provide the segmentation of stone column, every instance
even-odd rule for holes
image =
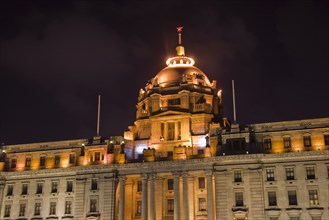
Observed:
[[[86,178],[84,177],[79,177],[79,175],[76,179],[75,202],[74,207],[75,205],[74,211],[74,215],[77,219],[81,219],[85,218],[85,216],[84,214],[90,210],[85,210],[85,205],[86,197],[85,199],[86,183]]]
[[[115,174],[112,174],[112,177],[111,175],[107,176],[104,177],[104,205],[103,209],[104,213],[103,215],[104,219],[115,219],[115,211],[116,193],[116,188],[117,180]]]
[[[125,204],[125,187],[126,177],[124,176],[120,176],[119,179],[120,183],[120,187],[119,204],[119,216],[118,220],[124,220]]]
[[[142,174],[142,220],[147,220],[148,218],[148,186],[147,188],[148,182],[147,182],[148,180],[148,175],[146,174]]]
[[[179,185],[180,181],[180,175],[181,174],[177,173],[172,174],[174,175],[174,220],[179,220],[180,218],[180,189]]]
[[[182,174],[183,182],[183,218],[185,219],[189,219],[189,208],[188,191],[188,174],[187,172],[183,172]]]
[[[155,220],[156,218],[155,200],[155,174],[151,174],[150,177],[150,220]]]
[[[215,172],[215,193],[216,209],[216,219],[220,219],[220,207],[219,205],[221,201],[220,195],[219,191],[220,193],[220,178],[219,174]]]
[[[214,206],[213,201],[214,203],[213,196],[213,192],[212,175],[212,171],[206,171],[207,185],[207,197],[208,219],[214,219]]]

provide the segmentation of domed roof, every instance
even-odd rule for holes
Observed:
[[[153,78],[152,83],[153,86],[167,87],[168,86],[180,85],[182,83],[188,83],[193,80],[193,78],[203,79],[205,87],[206,86],[211,86],[211,84],[207,76],[201,70],[194,66],[190,65],[169,65],[169,66],[163,69]]]

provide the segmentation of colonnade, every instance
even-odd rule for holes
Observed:
[[[185,219],[190,219],[189,199],[195,199],[193,198],[189,198],[189,191],[188,180],[189,174],[186,170],[182,172],[172,172],[174,183],[173,182],[174,198],[174,220]],[[152,173],[145,173],[141,175],[142,183],[142,202],[141,219],[145,220],[149,219],[154,220],[156,219],[155,190],[155,182],[156,174]],[[215,219],[214,201],[214,197],[213,182],[215,185],[217,181],[213,181],[213,174],[212,170],[205,171],[207,187],[207,207],[208,219]],[[124,220],[125,218],[124,214],[125,210],[125,192],[126,176],[122,175],[123,176],[119,176],[119,184],[120,188],[119,199],[119,205],[118,220]],[[182,177],[182,189],[182,194],[180,189],[180,181]],[[219,201],[218,195],[216,193],[216,202]],[[182,203],[183,207],[181,207],[181,201],[180,197],[182,195]],[[216,212],[218,217],[218,211],[216,207]]]

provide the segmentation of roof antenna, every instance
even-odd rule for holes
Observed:
[[[101,95],[98,95],[98,108],[97,123],[97,136],[99,136],[100,124],[100,109]]]
[[[236,123],[236,112],[235,97],[235,91],[234,84],[234,80],[232,80],[232,87],[233,101],[233,109],[234,119],[234,123]]]

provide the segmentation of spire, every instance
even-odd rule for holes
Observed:
[[[177,29],[178,35],[178,46],[176,47],[176,51],[178,56],[185,56],[184,46],[183,48],[182,43],[182,32],[183,26],[179,26],[175,29]]]

